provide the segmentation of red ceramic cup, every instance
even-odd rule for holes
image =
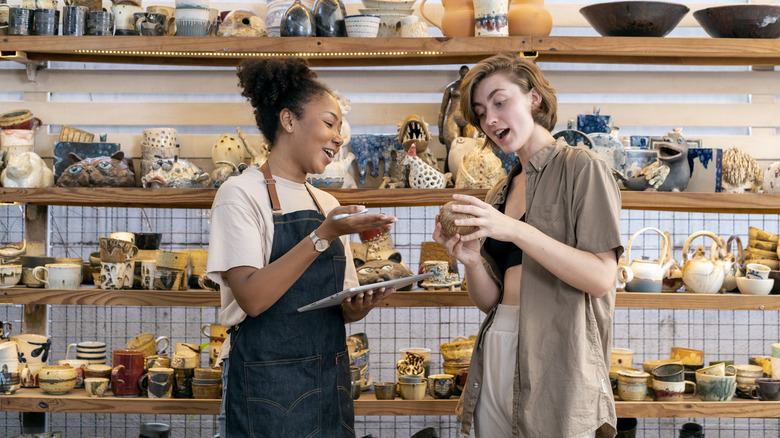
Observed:
[[[144,353],[136,350],[116,350],[112,352],[113,364],[113,368],[111,374],[111,383],[113,395],[123,397],[135,397],[140,395],[139,382],[144,373]]]
[[[28,110],[16,110],[6,113],[0,114],[0,129],[14,129],[37,130],[42,123],[40,119],[36,117],[33,117],[32,113]]]

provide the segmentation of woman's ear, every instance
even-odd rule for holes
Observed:
[[[537,91],[535,87],[529,91],[529,96],[531,100],[532,106],[534,110],[538,109],[541,105],[542,101],[542,97],[540,93]]]
[[[289,109],[285,108],[281,110],[279,117],[280,119],[280,126],[281,130],[289,133],[293,133],[293,126],[294,114]]]

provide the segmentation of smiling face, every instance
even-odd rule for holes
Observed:
[[[505,153],[519,152],[531,139],[537,125],[533,117],[533,111],[539,104],[541,97],[535,89],[526,92],[503,73],[495,73],[486,77],[474,88],[472,106],[482,129],[499,148]]]
[[[304,112],[301,118],[290,117],[289,122],[283,124],[283,128],[292,133],[291,138],[295,145],[291,152],[305,173],[312,174],[320,174],[324,172],[326,166],[332,162],[334,157],[338,152],[343,142],[340,132],[342,124],[342,113],[337,101],[331,94],[323,94],[312,99],[305,107]]]

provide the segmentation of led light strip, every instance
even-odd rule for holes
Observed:
[[[250,52],[191,52],[169,51],[136,51],[114,50],[92,50],[81,49],[73,51],[74,53],[96,55],[138,55],[161,56],[204,57],[305,57],[309,58],[320,57],[342,57],[349,56],[364,57],[387,56],[407,56],[411,55],[434,56],[440,55],[444,53],[439,51],[421,51],[417,52],[399,51],[375,52],[313,52],[291,53],[272,53]]]

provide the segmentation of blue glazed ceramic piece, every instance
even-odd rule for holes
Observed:
[[[55,142],[53,151],[54,159],[54,174],[55,182],[66,168],[72,165],[68,159],[68,153],[73,152],[83,159],[105,156],[110,156],[119,151],[120,147],[119,143],[94,142]]]
[[[577,117],[577,130],[578,130],[586,134],[597,133],[610,133],[613,129],[613,123],[612,116],[599,114],[600,110],[596,107],[592,114],[579,114]]]
[[[370,175],[375,178],[380,177],[380,172],[379,161],[384,159],[383,172],[381,176],[388,175],[389,177],[393,160],[392,157],[393,150],[397,153],[405,153],[404,149],[397,140],[395,135],[358,135],[352,134],[350,145],[355,156],[355,161],[358,167],[359,179],[360,185],[365,183],[368,164],[373,164]]]
[[[593,144],[593,151],[600,155],[610,167],[622,173],[623,173],[627,161],[626,152],[620,140],[611,134],[601,133],[593,133],[588,135]]]
[[[593,144],[590,138],[583,132],[572,129],[565,129],[553,134],[553,137],[557,139],[562,137],[569,145],[575,147],[580,146],[585,148],[592,149],[593,148]]]
[[[502,151],[496,148],[493,151],[496,156],[502,161],[502,168],[507,175],[515,165],[519,162],[519,158],[518,158],[516,153],[506,154]]]
[[[630,136],[630,146],[641,149],[650,149],[650,136],[639,136],[633,135],[635,136]]]
[[[653,150],[629,148],[625,150],[627,159],[623,174],[628,178],[634,177],[636,173],[647,166],[657,161],[657,151]]]

